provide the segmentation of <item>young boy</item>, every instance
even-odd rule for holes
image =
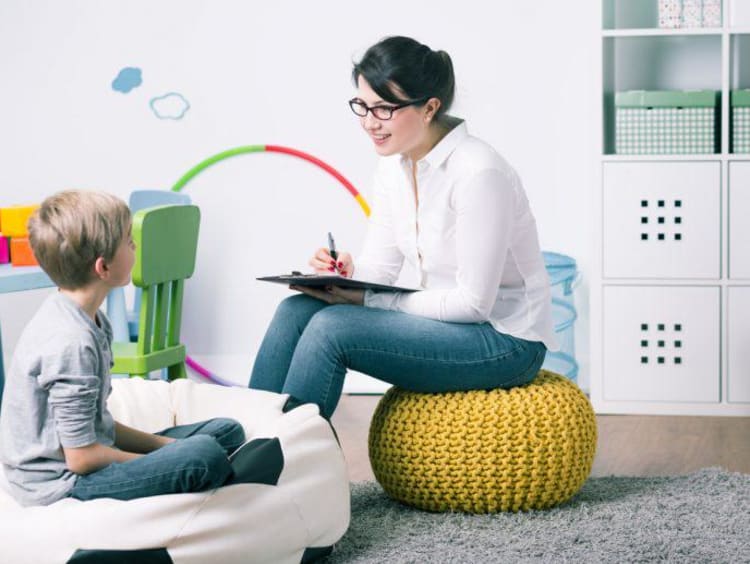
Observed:
[[[161,494],[200,491],[224,485],[235,478],[228,456],[246,441],[242,426],[232,419],[218,419],[170,428],[157,434],[144,433],[114,421],[105,404],[111,390],[110,378],[112,333],[109,321],[98,309],[111,289],[128,283],[135,258],[129,209],[123,200],[102,192],[66,191],[47,198],[29,221],[30,244],[40,265],[60,289],[47,298],[25,329],[15,349],[0,412],[0,432],[2,436],[2,462],[13,495],[21,505],[46,505],[68,496],[83,500],[106,497],[124,500]]]

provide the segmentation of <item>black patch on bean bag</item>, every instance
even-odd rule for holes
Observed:
[[[174,564],[168,553],[166,548],[153,548],[151,549],[125,550],[84,549],[78,549],[67,562],[67,564]]]
[[[259,483],[276,486],[281,473],[284,467],[284,458],[279,438],[260,438],[249,441],[232,454],[230,461],[234,474],[227,483],[227,485],[246,483]]]
[[[304,552],[302,557],[301,564],[308,564],[314,562],[331,554],[333,550],[333,546],[328,546],[326,547],[310,547],[306,548]]]
[[[340,448],[341,448],[341,444],[335,428],[331,422],[330,420],[326,419],[337,442]]]
[[[283,413],[286,413],[308,402],[304,402],[293,396],[289,395],[282,409]]]

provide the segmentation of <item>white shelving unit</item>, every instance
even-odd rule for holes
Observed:
[[[597,413],[620,413],[714,415],[750,415],[750,158],[750,154],[730,154],[730,90],[750,87],[750,0],[724,0],[721,28],[658,29],[658,0],[602,0],[601,52],[602,56],[600,131],[600,181],[594,195],[598,232],[591,284],[591,398]],[[684,155],[619,155],[615,154],[615,92],[630,90],[691,90],[696,89],[720,91],[719,127],[720,143],[716,154]]]

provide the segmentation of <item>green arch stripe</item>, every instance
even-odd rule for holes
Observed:
[[[193,178],[207,168],[225,159],[238,155],[256,152],[263,152],[267,149],[265,145],[251,145],[238,147],[221,152],[202,161],[193,167],[178,180],[170,190],[178,192]]]

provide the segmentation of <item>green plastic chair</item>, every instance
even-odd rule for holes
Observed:
[[[114,359],[111,372],[146,378],[150,372],[166,368],[169,380],[186,377],[186,348],[180,341],[181,314],[185,280],[194,274],[200,219],[199,207],[192,205],[166,205],[139,210],[133,217],[132,237],[137,247],[132,277],[134,285],[142,289],[138,338],[136,342],[114,342],[112,346]]]

